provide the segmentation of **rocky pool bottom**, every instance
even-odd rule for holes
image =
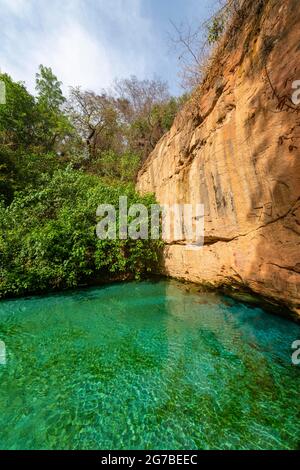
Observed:
[[[300,338],[300,326],[289,321],[215,293],[200,294],[187,292],[183,284],[167,281],[117,284],[70,293],[0,302],[0,339],[6,344],[6,364],[0,364],[0,449],[147,449],[163,450],[198,449],[295,449],[300,447],[300,367],[292,364],[292,343]]]

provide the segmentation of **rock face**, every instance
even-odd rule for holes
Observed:
[[[141,192],[154,192],[161,204],[188,203],[203,203],[205,208],[205,245],[200,250],[190,251],[181,243],[171,240],[164,249],[162,271],[169,276],[216,286],[237,286],[251,290],[300,314],[300,118],[299,105],[293,103],[293,82],[300,79],[300,5],[298,0],[244,1],[243,14],[237,17],[215,54],[205,80],[176,119],[171,131],[163,137],[140,171],[137,186]]]

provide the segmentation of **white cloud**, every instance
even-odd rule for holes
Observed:
[[[0,33],[0,63],[1,69],[8,72],[17,80],[24,80],[30,90],[34,92],[34,77],[40,63],[52,67],[54,72],[66,87],[78,85],[99,90],[110,85],[116,76],[127,76],[131,74],[145,75],[150,64],[157,54],[157,47],[151,33],[151,20],[144,18],[141,14],[141,0],[109,0],[66,0],[62,2],[58,0],[0,0],[2,23]]]
[[[24,11],[31,4],[26,0],[0,0],[0,5],[1,11],[5,8],[9,10],[14,14],[20,16]]]
[[[78,84],[87,88],[99,88],[108,86],[114,77],[114,73],[107,52],[103,46],[95,41],[91,35],[79,24],[75,22],[70,22],[53,37],[51,35],[44,40],[42,47],[33,52],[31,59],[36,69],[39,63],[44,63],[51,66],[62,82],[67,86]]]

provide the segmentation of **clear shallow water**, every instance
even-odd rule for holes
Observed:
[[[218,295],[187,293],[184,286],[172,281],[119,284],[69,294],[0,302],[0,339],[6,342],[8,364],[0,366],[0,449],[292,449],[300,447],[300,367],[291,366],[291,343],[300,337],[300,326]]]

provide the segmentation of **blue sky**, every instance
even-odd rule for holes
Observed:
[[[171,51],[167,32],[171,30],[170,20],[178,24],[186,20],[195,24],[201,23],[209,17],[218,1],[216,0],[0,0],[1,27],[0,32],[0,70],[12,75],[14,79],[24,81],[29,89],[33,92],[35,74],[40,63],[51,67],[60,80],[64,83],[64,88],[77,85],[97,91],[110,86],[115,78],[127,77],[134,74],[140,79],[158,76],[169,82],[171,92],[177,95],[180,91],[176,51]]]

